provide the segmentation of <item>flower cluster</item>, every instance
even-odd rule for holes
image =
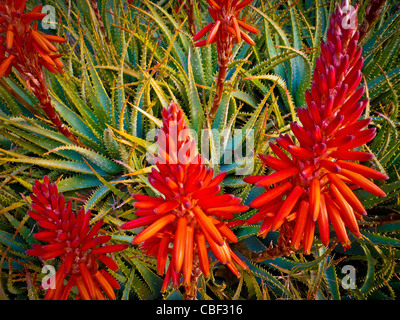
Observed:
[[[60,132],[75,144],[81,145],[81,143],[62,122],[59,116],[54,110],[45,82],[45,76],[42,69],[44,67],[54,74],[63,73],[64,69],[63,65],[60,59],[61,55],[53,43],[61,43],[67,41],[64,38],[53,35],[43,34],[38,31],[37,22],[43,19],[47,15],[41,12],[43,6],[39,5],[33,8],[31,12],[25,12],[26,0],[6,0],[0,4],[0,77],[9,75],[13,66],[25,82],[28,88],[35,96],[39,100],[41,108],[43,109],[49,119],[57,129]],[[34,22],[33,28],[30,26]]]
[[[66,42],[64,38],[52,35],[48,35],[38,32],[36,22],[33,28],[30,26],[34,20],[41,20],[47,15],[41,12],[43,5],[36,6],[31,12],[25,13],[26,0],[15,1],[13,0],[7,0],[5,3],[0,5],[0,35],[0,41],[5,44],[0,47],[0,61],[2,61],[0,69],[0,77],[4,75],[8,76],[13,66],[17,69],[21,75],[31,73],[31,78],[26,75],[27,85],[31,88],[35,88],[33,75],[40,74],[43,66],[55,74],[65,71],[63,65],[59,58],[61,55],[57,54],[58,50],[51,42]]]
[[[189,130],[185,123],[183,112],[176,103],[171,102],[169,106],[162,111],[163,121],[163,126],[157,137],[157,142],[159,146],[158,155],[155,156],[156,166],[148,176],[148,181],[159,195],[153,196],[138,194],[133,195],[137,218],[122,225],[122,229],[131,229],[146,226],[133,240],[134,244],[141,244],[141,249],[148,255],[157,257],[157,268],[160,275],[164,274],[167,264],[168,254],[172,255],[167,269],[162,291],[164,293],[172,279],[173,286],[178,287],[181,282],[181,273],[183,277],[182,283],[185,287],[187,292],[193,291],[199,275],[209,276],[209,264],[208,249],[212,252],[218,260],[239,277],[240,273],[235,264],[243,268],[248,268],[229,247],[228,241],[237,242],[237,238],[229,227],[238,221],[223,222],[234,218],[234,213],[247,211],[248,207],[241,204],[241,199],[229,194],[219,194],[221,190],[220,184],[227,173],[221,173],[214,177],[214,170],[203,164],[203,160],[196,150],[196,142],[191,138]]]
[[[39,232],[32,236],[38,240],[48,242],[48,244],[34,244],[32,249],[28,250],[27,254],[38,257],[42,260],[49,260],[57,257],[63,260],[55,276],[55,288],[49,288],[45,296],[46,300],[66,300],[73,286],[77,286],[79,293],[78,297],[85,300],[100,300],[105,299],[103,292],[111,299],[115,299],[114,289],[119,289],[120,285],[113,276],[99,266],[99,262],[114,271],[118,271],[118,266],[113,259],[105,254],[123,250],[128,246],[123,244],[102,245],[110,241],[111,235],[98,235],[104,221],[100,220],[90,228],[89,221],[92,213],[82,207],[76,215],[72,210],[72,201],[70,200],[66,203],[63,194],[59,193],[55,183],[51,183],[46,175],[42,183],[36,180],[32,189],[33,193],[30,197],[32,201],[32,210],[28,212],[29,216],[36,221],[40,228]]]
[[[259,30],[245,22],[247,17],[239,17],[244,8],[252,2],[252,0],[243,0],[240,2],[237,0],[207,0],[209,5],[208,10],[214,22],[211,22],[198,32],[193,38],[196,46],[200,47],[208,45],[216,42],[218,55],[218,64],[219,70],[217,82],[217,87],[213,103],[210,112],[210,117],[213,118],[221,101],[227,68],[232,58],[232,49],[235,42],[240,43],[242,39],[250,45],[256,44],[253,40],[244,30],[254,34],[258,34]],[[204,37],[208,33],[207,39],[199,40]]]
[[[33,8],[31,12],[24,13],[26,2],[25,0],[18,1],[8,0],[4,4],[0,5],[0,34],[6,34],[0,37],[1,42],[5,42],[5,46],[1,46],[0,53],[0,61],[3,60],[2,67],[0,67],[0,76],[9,74],[12,66],[16,68],[22,75],[29,71],[34,75],[39,70],[32,70],[33,64],[28,62],[35,62],[34,66],[41,70],[43,66],[52,72],[56,74],[64,71],[64,67],[59,58],[61,55],[57,54],[58,50],[51,42],[66,42],[64,38],[56,36],[43,34],[38,32],[36,22],[34,28],[30,26],[34,20],[41,20],[47,15],[41,12],[43,6],[39,5]],[[33,87],[29,81],[27,84]],[[7,52],[8,56],[4,56]]]
[[[222,51],[227,50],[226,46],[231,46],[235,42],[240,43],[242,39],[251,45],[256,44],[249,35],[242,30],[245,30],[254,34],[258,34],[259,30],[250,25],[245,22],[246,18],[247,17],[239,18],[240,14],[245,7],[250,4],[253,0],[244,0],[240,2],[237,0],[207,0],[209,5],[208,10],[214,22],[211,22],[207,25],[194,36],[192,40],[197,41],[195,46],[204,46],[216,42],[218,51]],[[204,37],[208,33],[209,33],[206,39],[198,41],[200,39]]]
[[[289,135],[281,135],[270,146],[276,157],[260,154],[261,160],[275,172],[265,176],[255,176],[244,178],[246,182],[265,188],[266,192],[259,196],[250,203],[250,207],[259,209],[258,213],[249,219],[248,223],[262,222],[259,234],[264,236],[271,230],[280,230],[281,236],[290,239],[293,250],[302,247],[305,253],[309,254],[317,223],[322,243],[327,246],[329,242],[329,223],[331,223],[343,247],[349,247],[351,242],[347,232],[346,227],[357,237],[361,236],[357,220],[361,219],[367,212],[352,190],[361,188],[377,196],[385,196],[384,192],[369,179],[384,180],[387,176],[365,165],[356,162],[370,161],[373,155],[355,149],[371,141],[376,133],[374,128],[366,128],[372,119],[359,120],[368,103],[368,99],[361,100],[365,90],[364,86],[359,87],[362,79],[361,69],[363,65],[362,50],[358,45],[359,33],[356,28],[344,28],[343,19],[352,19],[357,22],[356,12],[349,18],[343,10],[345,2],[332,15],[325,42],[321,43],[321,56],[317,59],[310,92],[306,92],[307,108],[298,108],[298,116],[301,123],[291,123],[291,130],[299,143],[295,143]]]

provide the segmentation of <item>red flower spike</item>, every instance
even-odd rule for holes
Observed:
[[[270,146],[277,157],[260,155],[260,159],[275,172],[265,176],[245,177],[245,182],[265,187],[266,191],[251,202],[250,207],[259,209],[259,212],[248,220],[253,223],[263,220],[259,233],[263,237],[271,230],[280,230],[280,238],[294,250],[302,248],[305,254],[310,254],[316,223],[321,241],[325,246],[329,246],[329,227],[332,226],[344,248],[351,246],[346,228],[357,237],[361,236],[357,221],[367,212],[353,190],[361,188],[375,195],[385,197],[386,193],[368,179],[384,180],[389,179],[386,175],[367,166],[351,161],[369,161],[373,154],[352,150],[372,140],[376,133],[376,129],[365,129],[370,123],[370,119],[358,120],[368,103],[367,99],[361,100],[365,91],[364,86],[358,89],[362,76],[361,71],[363,64],[361,48],[357,48],[359,35],[357,29],[344,29],[341,22],[346,18],[342,8],[349,2],[344,1],[332,15],[326,42],[321,43],[321,55],[316,61],[311,90],[306,92],[305,98],[308,108],[299,108],[298,113],[301,123],[291,123],[291,130],[300,145],[296,145],[288,135],[281,135]],[[288,151],[291,157],[287,156],[284,151]]]
[[[240,204],[242,200],[230,194],[218,194],[221,189],[220,184],[227,173],[221,173],[214,177],[214,171],[204,164],[202,157],[196,151],[195,144],[186,125],[183,113],[176,103],[172,102],[162,112],[163,124],[157,139],[159,147],[159,153],[155,156],[157,169],[153,170],[148,176],[149,181],[159,192],[159,196],[149,196],[136,194],[132,196],[136,201],[133,206],[138,208],[139,217],[122,225],[122,229],[132,229],[140,226],[145,228],[133,239],[133,244],[140,244],[141,249],[148,255],[157,257],[157,272],[165,275],[162,291],[166,290],[170,281],[177,288],[180,284],[180,274],[187,293],[192,291],[201,272],[206,278],[210,275],[208,251],[211,251],[218,260],[232,270],[236,275],[240,275],[234,263],[242,268],[246,266],[229,248],[228,241],[236,242],[237,238],[224,220],[234,218],[234,214],[247,211],[248,207]],[[170,266],[165,271],[168,254],[172,256]]]
[[[100,286],[110,299],[115,299],[115,294],[111,288],[115,288],[115,279],[104,270],[99,270],[98,260],[114,271],[119,269],[113,259],[104,254],[121,251],[128,247],[124,244],[104,245],[111,237],[98,234],[103,223],[101,220],[92,227],[89,226],[90,211],[85,212],[82,207],[76,215],[72,210],[72,202],[65,203],[63,195],[59,193],[56,184],[51,183],[46,175],[42,182],[36,181],[32,189],[34,194],[31,195],[33,211],[28,212],[31,218],[37,221],[42,230],[32,236],[36,239],[49,243],[44,245],[36,244],[25,253],[38,257],[42,260],[47,260],[59,257],[62,262],[56,274],[56,288],[47,290],[45,299],[56,300],[66,300],[73,286],[78,286],[79,296],[83,299],[99,299],[102,295]],[[63,285],[66,278],[67,284]]]
[[[51,42],[64,42],[67,40],[57,36],[49,35],[45,35],[37,31],[37,25],[32,27],[31,22],[41,20],[47,15],[40,12],[43,6],[39,5],[30,12],[25,13],[25,3],[12,0],[2,0],[4,8],[0,12],[0,78],[4,76],[8,77],[13,67],[25,82],[29,89],[39,101],[42,108],[53,125],[66,137],[75,144],[83,146],[82,142],[65,126],[51,104],[51,99],[45,81],[43,67],[56,74],[64,72],[64,68],[57,54],[58,50]]]
[[[214,98],[213,104],[210,111],[210,119],[213,120],[221,100],[222,96],[227,68],[231,61],[232,57],[232,49],[235,42],[240,43],[242,39],[250,45],[255,45],[253,39],[246,33],[242,30],[255,34],[259,34],[259,30],[248,24],[244,20],[239,17],[242,10],[252,2],[252,0],[235,1],[229,0],[207,0],[209,5],[208,10],[211,17],[214,21],[208,24],[196,34],[193,38],[197,47],[207,46],[216,42],[218,54],[218,65],[219,69],[216,92]],[[199,40],[207,35],[206,39]]]

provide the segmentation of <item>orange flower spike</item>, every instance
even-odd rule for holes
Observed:
[[[165,269],[167,258],[168,252],[168,248],[170,241],[170,235],[168,234],[164,234],[166,235],[163,235],[160,242],[157,260],[157,271],[159,275],[163,275],[165,271]]]
[[[187,221],[186,217],[180,217],[177,222],[177,226],[175,235],[175,239],[173,247],[174,267],[174,268],[176,272],[180,272],[183,262],[185,255],[186,250],[185,249],[186,243]]]
[[[249,205],[252,208],[258,208],[272,201],[278,197],[282,196],[287,190],[291,189],[293,183],[289,182],[285,182],[285,183],[275,187],[268,192],[266,192],[262,194],[253,200]]]
[[[11,49],[13,45],[14,35],[13,26],[11,23],[8,27],[6,35],[6,45],[7,49]]]
[[[94,276],[104,291],[111,300],[115,300],[116,298],[115,293],[111,285],[110,284],[100,271],[97,271],[94,275]]]
[[[300,186],[296,186],[287,198],[275,217],[273,222],[272,229],[272,230],[276,230],[281,226],[285,219],[290,213],[293,208],[296,204],[298,200],[304,192],[304,189]]]
[[[249,44],[249,45],[254,46],[255,44],[254,40],[249,36],[241,30],[240,31],[240,37],[244,39],[243,40]]]
[[[213,216],[223,219],[234,219],[234,214],[248,210],[247,206],[240,204],[242,200],[232,195],[218,194],[222,190],[220,185],[227,173],[221,173],[214,177],[214,171],[205,164],[201,156],[196,152],[196,143],[191,137],[182,111],[176,103],[171,102],[168,107],[162,110],[163,124],[157,139],[160,152],[155,157],[155,167],[148,176],[149,181],[160,194],[156,196],[138,195],[132,196],[136,201],[133,206],[138,209],[136,213],[139,217],[122,225],[123,230],[141,226],[145,227],[133,240],[134,245],[141,243],[141,248],[147,256],[157,256],[157,272],[162,275],[165,271],[167,256],[171,255],[170,263],[162,287],[162,291],[166,290],[171,280],[174,287],[179,287],[181,279],[186,291],[190,292],[195,284],[191,279],[192,271],[195,266],[200,265],[200,269],[205,277],[210,276],[209,265],[208,248],[210,248],[220,262],[225,264],[231,261],[228,244],[225,240],[237,241],[236,236],[223,221],[216,220]],[[170,251],[171,240],[174,245]],[[199,272],[194,272],[197,278]]]
[[[345,224],[355,235],[359,235],[359,229],[353,209],[338,190],[335,185],[330,186],[330,187],[332,191],[332,195],[335,197],[334,200],[335,204],[340,208],[341,217]],[[333,202],[333,198],[331,197],[331,198]]]
[[[336,233],[343,247],[348,247],[350,244],[350,240],[349,240],[345,225],[340,215],[340,213],[336,206],[333,202],[331,198],[326,194],[325,197],[326,206],[329,218]]]
[[[352,182],[368,192],[372,194],[376,195],[380,197],[385,197],[386,193],[380,188],[372,182],[360,174],[354,172],[346,169],[342,169],[340,173],[344,176],[351,180]]]
[[[215,226],[212,222],[212,220],[207,216],[205,214],[201,209],[200,207],[196,206],[192,209],[192,211],[196,217],[202,229],[205,233],[206,234],[208,234],[211,239],[219,246],[223,245],[224,241],[221,235]]]
[[[291,239],[292,243],[294,249],[298,249],[301,240],[304,234],[304,231],[306,223],[308,217],[309,207],[309,203],[303,200],[300,204],[299,209],[298,215],[297,215],[295,227],[293,232],[292,241]]]
[[[311,181],[310,185],[309,196],[309,203],[311,204],[310,208],[310,212],[312,220],[315,221],[319,218],[318,217],[320,210],[320,200],[321,190],[320,183],[319,179],[315,178]]]
[[[206,243],[205,235],[202,233],[196,233],[195,236],[195,240],[197,245],[198,251],[199,261],[200,267],[205,277],[209,277],[210,273],[209,268],[209,262],[207,250]]]
[[[9,55],[3,62],[0,66],[0,77],[2,77],[6,72],[12,64],[14,57],[13,55]]]
[[[320,199],[320,212],[318,216],[318,227],[321,240],[322,244],[327,247],[329,243],[329,236],[330,238],[329,231],[329,221],[324,194],[321,194]]]
[[[85,263],[80,263],[79,265],[80,273],[81,271],[83,281],[88,292],[90,297],[93,298],[95,295],[94,288],[94,284],[92,276],[90,272]]]
[[[306,255],[310,254],[314,236],[315,228],[315,222],[308,216],[306,219],[303,241],[303,251]]]
[[[210,113],[210,118],[213,119],[220,103],[222,96],[223,89],[228,66],[233,58],[232,50],[235,42],[239,43],[243,38],[250,46],[255,44],[251,37],[240,29],[240,11],[253,1],[246,0],[241,2],[228,0],[224,1],[218,0],[208,0],[209,5],[208,10],[211,17],[214,21],[206,26],[194,36],[195,46],[207,46],[212,43],[216,43],[218,54],[218,65],[219,69],[217,83],[217,87]],[[244,30],[256,33],[257,29],[242,22]],[[207,39],[199,40],[206,35]],[[208,36],[206,34],[210,32]]]
[[[350,188],[336,175],[332,173],[329,173],[328,176],[329,180],[334,184],[343,196],[355,210],[361,214],[366,215],[366,211],[360,201],[354,194]]]
[[[186,229],[185,250],[185,252],[183,264],[183,285],[189,285],[190,283],[191,276],[193,267],[193,262],[194,234],[194,228],[191,226],[187,226]]]
[[[166,215],[154,222],[148,227],[142,231],[134,238],[133,243],[137,244],[146,240],[150,238],[156,234],[156,233],[175,220],[176,220],[176,216],[173,214],[170,214]]]
[[[373,169],[357,163],[354,163],[342,160],[338,160],[337,163],[340,167],[353,171],[364,176],[364,177],[371,178],[377,180],[386,180],[390,178],[386,175]]]
[[[266,187],[266,192],[252,201],[249,206],[261,210],[248,220],[253,223],[262,220],[259,236],[264,236],[271,230],[280,230],[281,243],[291,242],[294,249],[303,248],[304,253],[310,253],[314,236],[315,224],[318,223],[318,229],[321,241],[327,247],[329,243],[329,223],[333,225],[340,240],[345,245],[349,244],[346,227],[357,237],[361,236],[356,218],[366,214],[366,210],[353,191],[359,187],[377,196],[386,196],[385,192],[368,179],[384,180],[389,179],[386,175],[371,168],[351,161],[368,161],[373,158],[373,154],[352,150],[372,140],[376,134],[376,128],[365,128],[371,123],[370,119],[358,120],[369,101],[362,98],[366,91],[364,87],[357,89],[361,82],[363,61],[361,54],[362,49],[358,46],[359,34],[356,28],[346,30],[341,22],[347,17],[343,7],[349,2],[343,2],[332,14],[326,36],[326,41],[321,42],[321,55],[317,59],[311,87],[305,94],[306,107],[298,108],[299,123],[292,123],[290,127],[296,140],[288,134],[278,136],[275,143],[270,142],[270,147],[277,157],[258,155],[264,164],[272,170],[270,174],[243,178],[245,182],[261,187]],[[303,226],[299,219],[305,219],[297,203],[309,202],[309,215],[304,226],[303,242],[299,239]],[[276,197],[281,201],[283,196],[287,196],[281,207],[275,208],[271,205]],[[242,20],[238,20],[239,26],[248,32],[256,31],[246,26]],[[237,5],[236,9],[251,2],[244,0]]]

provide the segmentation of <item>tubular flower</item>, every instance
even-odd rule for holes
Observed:
[[[148,176],[148,182],[160,193],[159,197],[140,194],[134,194],[137,219],[124,223],[121,227],[125,229],[132,229],[146,226],[133,240],[133,244],[141,244],[141,248],[147,255],[157,257],[158,274],[162,275],[166,272],[162,293],[166,290],[171,280],[174,286],[178,287],[181,283],[180,277],[182,273],[182,282],[187,292],[193,292],[198,277],[202,274],[209,276],[209,264],[208,251],[212,252],[218,260],[239,277],[240,273],[235,264],[243,268],[248,268],[229,247],[228,241],[237,242],[235,234],[231,231],[229,222],[223,222],[234,218],[234,213],[247,211],[248,207],[240,204],[242,200],[230,194],[219,194],[221,190],[220,184],[227,173],[222,173],[214,177],[214,171],[203,163],[201,156],[195,150],[195,142],[191,137],[182,112],[176,103],[171,102],[169,106],[162,111],[163,121],[163,126],[157,137],[159,149],[158,153],[155,157],[156,166]],[[169,266],[166,271],[168,255],[171,254]]]
[[[53,43],[61,43],[67,40],[58,36],[43,34],[37,30],[37,20],[41,20],[47,15],[41,12],[43,6],[39,5],[33,8],[31,12],[25,12],[26,0],[4,0],[0,6],[0,78],[9,75],[13,67],[25,81],[28,88],[35,96],[39,101],[42,108],[51,122],[55,125],[57,129],[69,139],[76,144],[81,145],[81,143],[62,122],[52,105],[51,100],[45,82],[45,77],[42,68],[44,67],[54,74],[63,73],[64,69],[63,65],[60,59],[62,55],[58,54],[58,50]],[[30,25],[35,21],[33,28]]]
[[[260,155],[261,160],[276,172],[265,176],[255,176],[244,178],[246,182],[265,188],[266,192],[254,199],[248,206],[258,208],[259,212],[248,220],[248,224],[263,221],[258,235],[265,236],[269,231],[280,229],[280,237],[288,237],[292,248],[296,250],[302,247],[304,252],[308,254],[313,242],[315,228],[317,224],[321,241],[326,247],[329,243],[329,222],[344,248],[350,246],[347,228],[357,237],[361,236],[357,220],[361,219],[367,212],[352,190],[361,188],[377,196],[385,196],[384,192],[369,179],[386,180],[387,176],[358,162],[367,161],[373,158],[372,154],[354,150],[372,140],[375,135],[375,129],[366,129],[371,119],[358,120],[368,104],[368,99],[361,100],[365,90],[363,86],[359,87],[362,77],[361,69],[363,65],[363,60],[358,42],[359,32],[355,29],[343,29],[342,20],[348,18],[343,11],[344,2],[332,15],[326,41],[321,43],[321,56],[317,59],[310,91],[306,92],[307,108],[298,108],[298,117],[302,123],[291,123],[291,130],[298,141],[297,145],[289,135],[281,135],[270,146],[276,156]],[[356,13],[350,19],[356,19]]]
[[[245,22],[246,17],[241,18],[239,17],[244,8],[252,2],[252,0],[242,0],[240,3],[239,0],[207,0],[209,5],[208,10],[214,22],[211,22],[198,32],[193,38],[195,45],[199,47],[208,45],[216,42],[218,54],[218,64],[219,70],[216,93],[214,99],[210,112],[211,117],[213,118],[219,106],[222,95],[227,68],[231,61],[232,57],[232,49],[235,42],[240,43],[242,39],[250,45],[256,44],[253,40],[245,31],[255,34],[259,34],[259,30]],[[200,39],[207,35],[206,39],[200,40]]]
[[[90,211],[85,212],[83,206],[76,215],[72,210],[72,203],[70,199],[66,204],[63,194],[59,193],[55,183],[51,183],[46,175],[42,183],[36,180],[32,190],[32,210],[28,212],[29,216],[36,221],[40,228],[39,232],[33,235],[36,240],[48,242],[46,245],[34,244],[32,249],[28,250],[27,254],[38,257],[42,260],[49,260],[57,257],[61,259],[62,263],[56,273],[55,278],[55,287],[47,289],[45,300],[67,300],[72,287],[77,286],[79,293],[78,297],[85,300],[104,300],[106,295],[110,299],[115,300],[114,289],[119,289],[120,285],[111,274],[100,268],[98,261],[114,271],[118,271],[118,266],[113,259],[105,254],[123,250],[128,246],[123,244],[103,245],[109,241],[111,236],[98,234],[104,221],[99,221],[91,228],[89,222],[91,215]]]

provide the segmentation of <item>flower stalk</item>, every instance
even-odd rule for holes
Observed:
[[[42,5],[33,8],[31,12],[25,12],[26,0],[15,1],[11,0],[7,0],[0,7],[0,78],[4,76],[8,77],[13,67],[25,82],[27,87],[39,101],[40,106],[50,121],[56,128],[61,133],[73,143],[80,146],[85,146],[63,123],[61,119],[54,109],[47,87],[44,73],[42,69],[44,67],[54,74],[63,73],[64,69],[63,65],[60,59],[62,55],[58,54],[58,50],[53,43],[62,43],[67,40],[58,36],[42,34],[37,29],[37,22],[44,18],[46,14],[41,13]],[[33,29],[30,25],[34,22]]]
[[[240,2],[237,0],[207,0],[209,5],[208,10],[214,22],[209,23],[193,37],[196,47],[207,46],[215,42],[217,46],[218,56],[217,62],[218,64],[218,74],[216,84],[216,89],[213,102],[209,114],[210,120],[213,120],[220,104],[222,98],[227,70],[232,58],[232,50],[235,43],[240,43],[242,39],[250,45],[255,44],[249,35],[242,30],[243,29],[254,34],[258,34],[259,30],[245,22],[246,17],[240,18],[243,9],[253,1],[251,0],[243,0]],[[207,39],[199,40],[204,37],[208,33]]]
[[[194,6],[198,6],[196,0],[178,0],[178,3],[175,9],[176,13],[179,14],[181,8],[183,7],[187,16],[189,28],[189,30],[192,36],[193,36],[197,33],[196,29],[195,18],[194,14],[195,10]]]
[[[360,43],[364,39],[368,32],[379,16],[383,9],[385,4],[386,4],[387,0],[373,0],[368,4],[366,8],[366,14],[359,28],[360,35],[359,39]]]

